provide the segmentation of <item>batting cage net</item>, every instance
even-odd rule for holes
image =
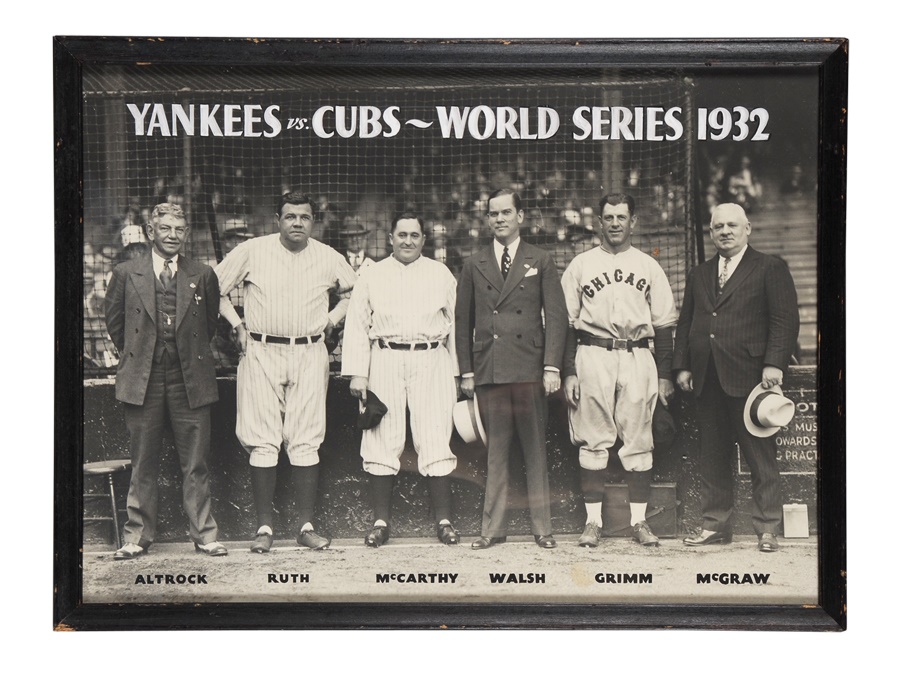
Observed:
[[[112,374],[118,359],[103,322],[103,298],[114,265],[147,250],[144,228],[154,205],[164,202],[181,203],[191,229],[185,255],[213,266],[244,239],[276,232],[275,201],[285,191],[298,190],[311,196],[317,210],[314,236],[343,253],[362,249],[376,261],[391,253],[387,237],[393,213],[408,208],[420,214],[427,236],[425,254],[442,260],[457,274],[464,258],[491,241],[486,214],[488,193],[497,188],[512,188],[522,196],[525,212],[524,239],[552,251],[561,274],[575,255],[598,244],[596,204],[604,193],[627,192],[636,198],[638,221],[633,245],[659,260],[680,303],[686,274],[693,261],[690,132],[660,143],[639,116],[651,108],[672,111],[685,127],[690,119],[690,87],[683,79],[633,71],[598,72],[596,78],[572,83],[571,75],[544,73],[537,84],[522,74],[476,71],[354,70],[354,74],[290,70],[107,67],[84,74],[84,214],[85,376]],[[215,341],[220,370],[233,369],[238,359],[225,326]],[[619,114],[619,139],[609,138],[612,107],[631,113]],[[655,132],[674,136],[674,127],[662,125]],[[239,289],[232,300],[240,306]]]

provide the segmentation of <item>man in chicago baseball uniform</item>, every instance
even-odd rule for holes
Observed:
[[[435,515],[437,536],[442,543],[455,546],[460,539],[451,522],[450,474],[458,463],[448,444],[452,429],[452,409],[456,401],[458,375],[453,320],[456,298],[456,280],[445,265],[421,255],[425,240],[422,223],[413,212],[403,212],[393,219],[390,243],[394,254],[363,271],[354,289],[346,319],[342,373],[351,377],[350,392],[365,405],[370,387],[388,409],[378,426],[363,431],[361,454],[368,477],[374,511],[374,526],[365,539],[366,546],[379,547],[390,537],[390,510],[393,481],[400,468],[400,459],[406,439],[407,406],[420,473],[427,478]]]
[[[700,456],[702,531],[684,539],[685,545],[696,546],[730,542],[732,535],[731,519],[734,507],[732,465],[736,440],[750,470],[752,487],[752,522],[758,536],[758,550],[769,553],[778,549],[776,534],[781,521],[782,505],[774,435],[762,438],[750,434],[744,422],[744,407],[750,393],[759,385],[764,389],[779,388],[799,334],[799,315],[795,285],[784,261],[758,252],[748,245],[751,226],[742,207],[736,204],[720,204],[713,210],[709,233],[718,253],[689,272],[684,300],[677,326],[673,367],[679,388],[696,396],[700,429]]]
[[[493,192],[488,199],[488,220],[495,237],[489,246],[465,260],[459,282],[456,311],[456,342],[463,394],[472,399],[476,393],[487,436],[488,460],[481,536],[473,542],[472,549],[484,549],[505,541],[509,474],[509,456],[517,440],[523,452],[533,533],[537,544],[544,549],[557,547],[552,534],[546,449],[547,395],[558,390],[566,330],[565,302],[552,254],[522,241],[519,234],[524,217],[520,196],[508,188]]]
[[[337,251],[310,237],[315,218],[314,207],[307,195],[290,191],[277,200],[275,218],[279,233],[253,239],[236,247],[216,268],[221,288],[220,312],[231,322],[244,355],[237,369],[237,437],[250,456],[251,476],[258,528],[251,552],[266,553],[272,546],[274,522],[273,509],[279,451],[283,443],[292,466],[292,485],[298,513],[298,544],[314,549],[326,548],[331,541],[314,533],[313,521],[318,480],[318,450],[325,433],[325,406],[330,367],[324,339],[344,317],[356,276],[345,259]],[[244,321],[236,314],[227,295],[240,282],[244,287]],[[334,288],[342,299],[329,313],[329,294]]]
[[[210,443],[210,404],[219,400],[210,341],[215,332],[218,313],[219,285],[211,267],[191,261],[179,253],[190,232],[181,206],[164,202],[153,209],[147,229],[152,247],[150,252],[115,267],[104,302],[108,332],[120,354],[116,380],[116,398],[124,403],[125,419],[129,431],[132,472],[127,502],[128,517],[124,530],[125,545],[115,553],[115,560],[130,560],[144,553],[154,541],[157,531],[159,459],[165,422],[170,423],[183,474],[183,506],[196,549],[211,556],[227,555],[227,549],[217,541],[217,525],[212,515],[206,459]]]
[[[578,545],[590,547],[599,546],[602,523],[601,514],[610,449],[619,437],[623,441],[619,453],[628,487],[633,538],[643,546],[658,546],[659,542],[646,521],[653,462],[652,418],[658,399],[665,407],[675,388],[670,378],[674,326],[677,319],[673,295],[665,274],[656,260],[631,246],[632,234],[637,222],[633,197],[623,194],[610,194],[599,201],[601,244],[575,257],[562,277],[570,328],[563,371],[572,442],[580,447],[581,483],[587,515],[586,525]],[[653,338],[655,355],[648,348]]]

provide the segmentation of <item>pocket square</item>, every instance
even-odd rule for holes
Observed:
[[[538,274],[538,270],[535,268],[530,268],[527,272],[524,277],[527,277],[534,276]]]

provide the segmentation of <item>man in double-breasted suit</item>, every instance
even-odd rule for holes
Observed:
[[[494,236],[492,244],[465,260],[459,282],[456,311],[456,342],[463,393],[469,398],[476,395],[487,436],[488,460],[481,536],[473,542],[472,549],[483,549],[505,541],[509,475],[509,454],[517,439],[523,451],[533,532],[537,544],[545,549],[557,546],[552,534],[546,454],[547,395],[560,389],[560,371],[567,327],[565,300],[552,255],[522,241],[518,234],[525,215],[518,194],[504,188],[489,195],[488,217]]]
[[[695,546],[730,542],[732,534],[731,519],[734,504],[732,468],[735,439],[751,472],[753,503],[752,519],[760,551],[771,552],[779,548],[775,535],[781,520],[782,505],[774,435],[763,439],[749,433],[744,423],[744,407],[748,396],[760,382],[765,390],[781,384],[799,333],[799,316],[794,282],[783,260],[757,252],[747,244],[752,229],[743,208],[735,204],[721,204],[713,212],[709,231],[718,254],[690,271],[677,328],[673,366],[680,389],[696,394],[701,438],[700,455],[702,532],[684,539],[685,544]]]
[[[108,332],[120,354],[116,380],[116,398],[124,403],[126,422],[130,435],[132,469],[123,547],[115,553],[116,560],[127,560],[143,554],[156,539],[157,527],[159,460],[165,419],[170,422],[183,475],[183,505],[196,549],[211,556],[224,556],[228,551],[217,539],[217,525],[212,516],[206,459],[210,442],[210,404],[218,400],[214,363],[209,344],[216,329],[220,286],[210,266],[190,261],[180,253],[189,232],[181,206],[164,202],[154,208],[148,230],[152,248],[149,254],[116,266],[108,287],[105,310]]]

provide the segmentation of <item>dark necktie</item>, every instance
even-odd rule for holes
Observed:
[[[173,274],[170,267],[172,260],[167,258],[164,262],[164,267],[160,274],[160,280],[165,288],[167,289],[171,283],[173,278]]]
[[[506,279],[511,267],[511,258],[508,249],[508,247],[504,247],[503,254],[501,260],[501,272],[504,279]]]

